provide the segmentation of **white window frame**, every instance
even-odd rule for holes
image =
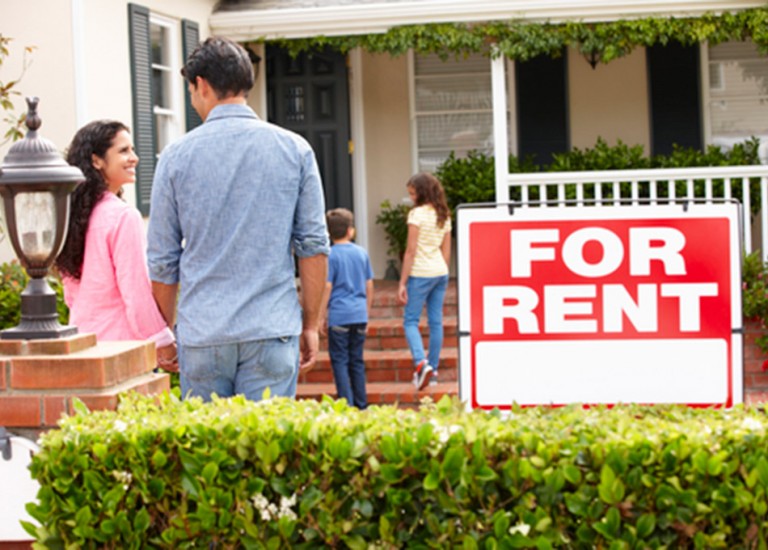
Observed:
[[[411,48],[407,54],[410,132],[411,138],[411,159],[412,173],[420,171],[419,165],[418,118],[420,114],[416,108],[416,96],[415,53]],[[506,68],[507,106],[507,132],[508,136],[507,140],[509,153],[517,154],[516,116],[514,106],[516,101],[515,88],[514,63],[506,58],[505,63]],[[492,102],[489,112],[491,116],[491,125],[493,125],[494,107]],[[488,58],[489,68],[489,77],[492,73],[492,60]],[[488,154],[494,155],[493,147]],[[427,114],[440,114],[434,111]],[[493,136],[493,128],[491,128],[491,136]],[[492,98],[491,89],[488,90]]]
[[[704,138],[706,145],[710,145],[714,144],[714,140],[710,107],[712,99],[710,92],[711,63],[710,59],[708,42],[703,42],[699,44],[700,52],[700,63],[701,83],[700,81],[702,103],[701,108],[704,133]],[[768,162],[768,139],[761,138],[759,153],[761,161],[764,164]]]
[[[167,81],[169,85],[168,94],[169,105],[165,108],[154,104],[153,109],[155,120],[157,136],[165,136],[165,143],[157,143],[157,156],[161,152],[164,146],[178,139],[182,134],[182,124],[184,120],[184,101],[182,85],[182,79],[180,75],[181,63],[181,44],[180,21],[150,12],[150,27],[155,26],[161,27],[165,31],[167,52],[170,65],[160,65],[152,62],[152,69],[166,72],[168,76]]]

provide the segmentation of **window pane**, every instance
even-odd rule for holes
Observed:
[[[416,130],[419,169],[432,171],[447,158],[453,150],[458,158],[473,150],[491,153],[493,148],[491,73],[490,59],[479,55],[474,55],[467,58],[442,60],[437,55],[416,55],[414,59],[414,79]]]
[[[459,78],[448,76],[425,78],[418,78],[416,86],[416,112],[429,111],[462,110],[492,110],[491,78],[489,74],[475,76],[471,78]]]
[[[152,57],[152,64],[168,65],[167,40],[167,31],[163,26],[152,24],[150,30]]]
[[[710,72],[709,87],[710,100],[708,107],[712,130],[712,142],[717,145],[728,146],[753,136],[761,138],[761,158],[765,158],[768,147],[768,58],[759,54],[755,45],[750,41],[732,41],[709,47]]]

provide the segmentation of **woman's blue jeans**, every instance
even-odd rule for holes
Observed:
[[[366,379],[365,366],[363,356],[366,337],[366,323],[335,326],[328,327],[328,349],[338,398],[345,398],[349,405],[362,409],[367,407]]]
[[[427,358],[428,362],[436,372],[439,365],[439,360],[443,342],[443,304],[448,282],[448,275],[434,277],[409,277],[407,284],[407,302],[404,309],[404,331],[415,366],[425,358],[425,351],[418,325],[421,312],[426,304],[429,330],[429,349]]]

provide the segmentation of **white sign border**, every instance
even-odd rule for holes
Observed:
[[[624,205],[614,206],[598,205],[586,207],[562,206],[543,206],[532,208],[509,204],[492,204],[460,205],[457,209],[457,280],[459,360],[459,399],[471,410],[472,381],[471,340],[470,334],[471,320],[471,287],[469,257],[469,230],[473,223],[521,221],[556,221],[603,220],[679,218],[727,218],[729,222],[731,293],[731,372],[733,405],[743,403],[743,324],[741,282],[742,240],[742,205],[736,200],[722,200],[714,203],[689,202],[682,204],[654,205]]]

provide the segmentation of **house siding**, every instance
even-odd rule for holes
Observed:
[[[614,145],[618,139],[629,145],[642,145],[646,153],[650,151],[650,133],[645,52],[644,48],[638,48],[629,55],[606,64],[598,64],[594,70],[578,51],[570,49],[568,55],[571,146],[582,149],[593,147],[599,137]]]

